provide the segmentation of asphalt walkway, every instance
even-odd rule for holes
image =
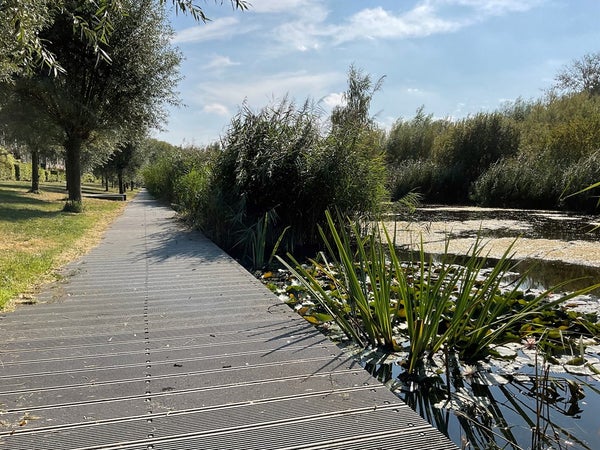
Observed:
[[[141,192],[107,232],[99,246],[67,268],[64,280],[51,286],[37,297],[38,304],[0,315],[0,449],[89,449],[173,450],[178,449],[286,449],[449,449],[457,448],[332,343],[282,303],[244,269],[199,233],[185,230],[174,220],[174,213]]]

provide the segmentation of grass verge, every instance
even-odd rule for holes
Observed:
[[[41,185],[39,194],[28,193],[29,184],[25,182],[0,182],[0,310],[7,310],[28,299],[42,283],[52,280],[58,268],[82,255],[99,242],[102,233],[123,210],[127,203],[95,199],[84,199],[84,213],[76,214],[62,211],[66,195],[62,185],[51,183]],[[95,186],[86,186],[92,192]]]

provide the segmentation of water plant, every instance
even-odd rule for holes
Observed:
[[[457,354],[460,359],[471,362],[478,361],[489,355],[495,345],[527,335],[541,333],[546,327],[542,319],[544,312],[576,296],[589,292],[599,286],[593,286],[555,298],[550,296],[560,285],[535,295],[524,295],[522,288],[523,275],[508,284],[506,280],[513,267],[510,257],[514,242],[497,262],[484,271],[489,262],[481,240],[476,239],[466,260],[460,264],[446,251],[441,263],[435,264],[426,257],[422,242],[417,260],[401,261],[385,226],[374,224],[366,235],[361,235],[359,225],[349,220],[343,221],[339,216],[336,223],[331,213],[326,212],[327,230],[320,229],[326,251],[317,259],[310,260],[311,266],[305,267],[288,254],[291,264],[281,258],[279,259],[303,284],[311,297],[334,319],[346,336],[364,347],[377,347],[391,352],[407,345],[409,350],[406,365],[409,373],[417,373],[422,361],[443,349]]]

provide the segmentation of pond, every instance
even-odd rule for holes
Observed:
[[[518,263],[518,272],[527,273],[526,283],[531,287],[540,288],[549,287],[568,280],[580,280],[571,284],[569,288],[576,289],[600,282],[600,227],[600,216],[548,211],[468,207],[431,206],[419,209],[409,217],[398,216],[384,224],[392,234],[395,230],[397,247],[407,250],[416,249],[422,237],[427,252],[432,255],[443,254],[447,240],[449,254],[466,255],[478,236],[482,239],[491,258],[499,258],[514,241],[514,258]]]
[[[432,423],[445,431],[458,444],[467,448],[600,448],[600,377],[583,374],[567,373],[561,365],[544,365],[540,354],[535,362],[530,351],[518,349],[512,374],[504,378],[481,378],[479,371],[465,377],[463,372],[435,374],[416,390],[402,381],[403,369],[396,364],[382,364],[364,358],[365,367],[382,381],[387,383],[409,404]],[[574,280],[562,289],[577,290],[600,281],[600,216],[546,211],[486,208],[432,206],[418,209],[409,219],[401,216],[386,224],[389,230],[396,230],[396,245],[410,251],[422,237],[428,252],[433,255],[442,254],[448,238],[449,253],[465,255],[478,236],[487,244],[490,257],[499,258],[509,245],[517,238],[514,248],[515,270],[526,275],[523,285],[525,289],[543,290],[570,280]],[[456,390],[455,398],[468,391],[469,395],[463,396],[463,405],[443,405],[441,398],[447,397],[448,386]],[[599,292],[582,302],[584,309],[600,312]],[[557,438],[540,443],[541,436],[531,431],[536,428],[548,435],[553,435]],[[600,349],[597,345],[587,348],[589,358],[597,360]],[[493,373],[506,373],[503,361],[496,361]],[[543,366],[549,369],[544,378],[539,376]],[[574,386],[580,386],[581,392],[571,392]],[[540,386],[540,379],[546,380],[546,386]],[[464,417],[464,411],[469,411],[472,417]]]
[[[330,324],[321,324],[321,328],[356,355],[364,367],[431,423],[450,437],[459,447],[467,449],[493,449],[498,448],[521,449],[600,449],[600,343],[589,336],[563,346],[560,351],[545,353],[542,339],[529,338],[508,343],[496,348],[493,356],[471,366],[451,355],[436,354],[425,362],[417,377],[406,374],[406,351],[383,354],[376,351],[358,349],[342,338],[338,330]],[[419,209],[413,217],[392,217],[385,224],[406,257],[417,248],[422,238],[426,252],[439,256],[447,247],[450,254],[465,255],[478,237],[482,239],[492,264],[518,238],[511,253],[518,264],[514,269],[528,274],[522,287],[526,291],[537,292],[574,278],[583,278],[576,283],[565,286],[562,290],[575,290],[600,282],[600,230],[591,231],[598,223],[598,217],[549,212],[468,208],[430,207]],[[600,301],[596,293],[570,299],[568,306],[571,310],[587,314],[600,326]],[[270,277],[271,288],[283,299],[292,291],[299,301],[298,283],[292,290],[274,286]],[[308,308],[296,302],[296,309],[302,311]],[[318,323],[315,317],[304,316],[311,322]],[[288,275],[280,274],[279,279],[287,280]],[[560,334],[553,339],[559,341],[564,337]]]

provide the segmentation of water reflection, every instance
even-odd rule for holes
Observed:
[[[600,239],[600,229],[593,230],[600,222],[600,215],[585,215],[546,211],[501,209],[450,207],[427,207],[418,209],[411,217],[397,218],[420,224],[428,230],[428,224],[442,223],[450,230],[446,235],[450,240],[463,238],[474,239],[478,236],[482,238],[507,238],[546,239],[561,241],[563,247],[565,242],[581,241],[599,243]],[[516,269],[519,273],[526,273],[523,288],[546,289],[569,280],[574,280],[562,289],[571,291],[581,289],[590,285],[600,283],[600,267],[588,265],[569,263],[556,260],[536,259],[527,258],[519,260]],[[501,224],[505,220],[510,226],[486,226],[486,224]],[[460,263],[461,256],[449,255]],[[489,264],[494,264],[498,261],[489,257]],[[440,255],[432,254],[433,259],[439,261]],[[403,256],[410,259],[408,250]],[[593,293],[600,297],[600,290]],[[465,224],[473,224],[466,228]],[[462,226],[453,226],[458,223]]]
[[[430,423],[450,437],[457,444],[466,449],[574,449],[589,450],[594,449],[600,432],[597,418],[600,413],[600,405],[596,400],[599,392],[592,379],[587,381],[568,374],[553,374],[530,367],[526,370],[493,378],[484,370],[465,376],[458,361],[450,359],[449,370],[441,370],[439,374],[433,370],[423,371],[417,379],[407,376],[399,365],[370,359],[363,362],[365,369],[382,382],[392,386],[397,395]],[[593,398],[587,402],[586,395]]]
[[[495,230],[483,230],[484,237],[514,237],[519,234],[526,238],[539,239],[550,239],[566,241],[580,240],[589,241],[600,241],[600,230],[593,231],[600,220],[599,215],[585,215],[560,212],[528,210],[476,208],[427,207],[419,208],[410,219],[420,222],[456,222],[494,220],[501,220],[522,222],[525,226],[519,228],[518,232],[511,228],[502,228]],[[468,237],[474,237],[479,230],[475,229],[471,232],[467,233]],[[461,237],[464,232],[459,233]]]

